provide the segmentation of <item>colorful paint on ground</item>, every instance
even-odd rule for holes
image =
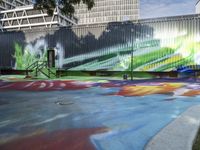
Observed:
[[[90,80],[83,81],[73,80],[56,80],[26,81],[22,79],[17,81],[13,79],[11,80],[0,80],[0,150],[9,150],[13,149],[18,150],[43,150],[45,149],[52,150],[56,149],[69,150],[143,150],[147,142],[163,128],[177,117],[188,108],[194,105],[200,104],[200,84],[199,79],[187,79],[179,80],[171,79],[137,80],[133,81],[103,80],[98,81]]]

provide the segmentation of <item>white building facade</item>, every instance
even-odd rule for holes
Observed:
[[[33,3],[32,5],[32,0],[2,0],[0,3],[0,31],[22,30],[24,29],[43,28],[48,28],[62,26],[68,26],[77,25],[77,18],[63,15],[60,11],[60,9],[57,5],[55,9],[52,16],[49,16],[46,11],[47,10],[41,10],[35,9]]]
[[[32,4],[32,0],[2,0],[0,3],[0,11],[4,10],[13,9],[19,6],[23,6]]]
[[[198,0],[196,4],[196,13],[200,14],[200,0]]]
[[[0,17],[1,15],[0,22],[0,30],[2,31],[7,30],[5,31],[15,30],[28,29],[39,28],[37,27],[44,28],[48,28],[62,26],[69,26],[78,24],[76,18],[70,17],[72,18],[62,15],[58,6],[55,8],[52,16],[49,16],[46,11],[47,10],[40,10],[34,9],[34,6],[32,5],[25,5],[27,6],[22,6],[7,10],[1,11],[0,12]]]
[[[78,24],[88,24],[103,23],[114,22],[125,21],[138,20],[139,16],[139,0],[95,0],[95,6],[89,11],[87,10],[87,6],[82,4],[75,6],[76,10],[75,16],[78,18]]]

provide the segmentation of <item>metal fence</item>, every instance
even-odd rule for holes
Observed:
[[[26,66],[36,61],[46,59],[46,53],[49,48],[54,48],[56,52],[56,67],[72,70],[87,70],[124,71],[130,71],[131,67],[135,71],[168,71],[176,69],[177,67],[191,65],[195,66],[200,64],[200,19],[199,15],[191,15],[187,16],[182,16],[140,20],[137,22],[123,22],[104,24],[100,24],[84,26],[78,26],[71,28],[64,28],[41,29],[22,31],[0,33],[0,67],[10,67],[20,69],[26,68]]]

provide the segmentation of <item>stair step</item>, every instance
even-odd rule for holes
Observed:
[[[28,71],[29,69],[33,70],[32,73],[33,74],[36,76],[38,76],[39,73],[44,75],[49,78],[56,78],[56,69],[54,68],[49,68],[47,64],[47,61],[37,61],[35,62],[28,67],[27,68]],[[29,72],[27,71],[27,76],[29,76]]]

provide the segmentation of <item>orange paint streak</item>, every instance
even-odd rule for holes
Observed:
[[[146,86],[139,86],[141,85],[133,86],[126,86],[122,87],[122,88],[117,94],[117,95],[128,96],[142,96],[154,94],[166,94],[170,93],[179,88],[183,86],[183,84],[179,83],[181,84],[176,83],[176,84],[171,83],[167,84],[169,83],[164,83],[164,84],[157,86],[150,86],[152,85]]]
[[[193,96],[200,95],[200,90],[192,90],[190,91],[189,91],[183,94],[182,96]]]

